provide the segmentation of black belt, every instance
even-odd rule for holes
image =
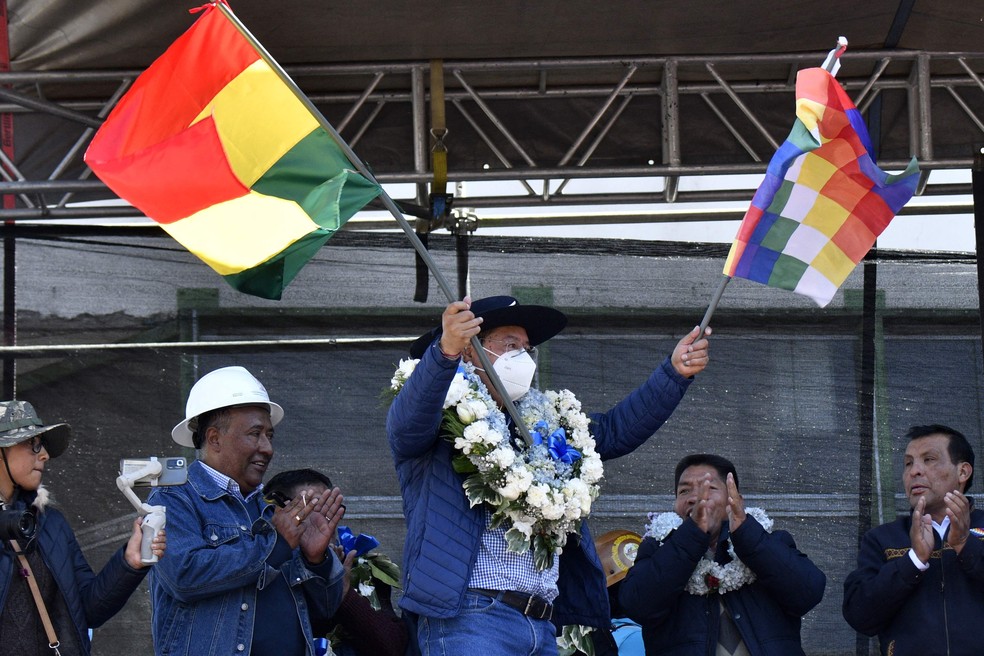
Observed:
[[[500,601],[526,615],[538,619],[552,620],[553,606],[545,600],[537,596],[519,592],[476,588],[469,588],[469,591],[484,595]]]

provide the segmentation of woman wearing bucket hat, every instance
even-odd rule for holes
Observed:
[[[395,396],[388,413],[387,432],[401,486],[408,528],[404,552],[404,593],[400,602],[406,616],[416,619],[418,643],[423,654],[462,654],[481,646],[485,655],[533,654],[551,656],[557,653],[556,626],[574,625],[605,627],[610,623],[604,574],[585,521],[602,475],[601,461],[630,453],[646,441],[672,413],[693,379],[708,363],[708,342],[696,328],[683,338],[643,384],[607,412],[585,415],[571,392],[541,392],[530,387],[535,367],[531,352],[566,326],[566,316],[553,308],[521,304],[509,295],[451,302],[443,313],[441,325],[416,340],[390,383]],[[513,401],[532,438],[532,444],[514,440],[502,407]],[[470,340],[476,336],[503,386],[505,398],[493,389]]]
[[[148,571],[141,561],[141,518],[135,519],[129,541],[113,555],[98,575],[91,570],[64,516],[50,504],[49,494],[41,483],[46,461],[64,454],[72,432],[67,424],[44,425],[31,404],[23,401],[0,402],[0,541],[0,643],[4,656],[33,656],[51,651],[65,656],[90,653],[88,628],[99,626],[121,609]],[[166,539],[162,531],[153,544],[153,551],[158,557],[164,554]],[[57,643],[57,651],[49,649],[52,643]]]

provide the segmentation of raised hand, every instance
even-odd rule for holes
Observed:
[[[297,495],[280,508],[276,508],[272,520],[273,526],[289,545],[292,549],[298,546],[305,529],[303,524],[307,517],[314,509],[302,495]]]
[[[733,534],[741,525],[747,516],[745,511],[743,499],[737,488],[733,474],[728,473],[726,482],[728,497],[728,503],[727,510],[729,521],[729,529]]]
[[[351,571],[357,554],[356,550],[351,550],[346,554],[343,547],[337,544],[333,544],[331,548],[343,566],[344,570],[342,598],[346,597],[351,587]]]
[[[712,493],[712,479],[710,474],[705,474],[698,484],[698,500],[691,511],[690,516],[701,530],[715,538],[720,534],[720,528],[724,513],[717,498]]]
[[[456,301],[449,304],[442,315],[442,328],[443,332],[440,341],[441,351],[448,356],[460,355],[469,343],[471,338],[479,333],[483,319],[474,315],[470,310],[471,298],[466,296],[463,301]]]
[[[304,531],[300,539],[300,545],[303,555],[310,564],[319,564],[324,561],[328,549],[336,534],[336,529],[344,514],[343,497],[339,489],[336,487],[312,500],[309,506],[312,510],[306,515]]]
[[[971,507],[967,497],[958,490],[945,494],[944,501],[946,508],[946,515],[951,519],[947,535],[947,541],[959,555],[969,536]]]
[[[675,347],[671,355],[671,362],[674,368],[681,376],[690,377],[704,370],[709,361],[709,337],[712,331],[709,327],[705,329],[704,335],[699,337],[701,329],[697,326],[681,339]]]

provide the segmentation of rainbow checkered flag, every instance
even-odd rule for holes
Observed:
[[[226,279],[235,289],[264,298],[279,299],[285,287],[317,251],[352,216],[381,192],[378,186],[361,175],[317,118],[214,2],[206,7],[202,16],[145,71],[122,98],[92,140],[85,157],[87,164],[115,193],[159,223],[170,235]]]
[[[829,303],[836,291],[896,214],[914,194],[918,178],[918,164],[914,158],[903,173],[889,176],[874,163],[867,129],[857,109],[834,77],[821,67],[799,71],[796,83],[796,121],[785,143],[777,150],[742,222],[723,270],[726,276],[744,278],[770,286],[787,289],[813,298],[821,308]]]

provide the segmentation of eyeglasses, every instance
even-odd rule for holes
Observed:
[[[501,344],[504,348],[503,353],[520,350],[524,351],[535,359],[538,352],[536,347],[532,346],[525,346],[513,339],[486,338],[483,342],[490,343],[496,343]]]
[[[34,454],[39,454],[43,448],[47,450],[47,446],[48,446],[46,438],[42,435],[36,435],[31,437],[31,449]]]

